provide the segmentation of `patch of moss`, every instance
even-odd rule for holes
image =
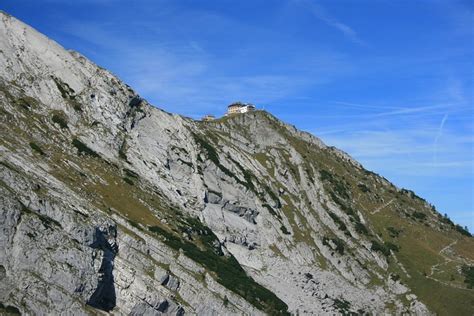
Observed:
[[[130,178],[137,179],[139,178],[139,175],[135,172],[129,169],[125,168],[123,170],[126,176]]]
[[[68,123],[66,118],[64,114],[54,113],[56,114],[53,114],[52,118],[51,118],[53,122],[54,123],[58,124],[62,129],[67,129],[68,127]]]
[[[63,82],[63,81],[56,77],[52,77],[52,78],[61,94],[62,97],[66,99],[68,99],[74,96],[75,91],[66,83]]]
[[[196,142],[205,152],[208,159],[212,161],[223,173],[232,178],[236,180],[236,182],[253,191],[255,191],[255,188],[251,180],[252,176],[250,172],[246,170],[239,164],[234,160],[233,161],[239,168],[243,173],[245,181],[243,181],[227,168],[220,163],[219,157],[217,152],[213,146],[209,143],[196,134],[192,133]]]
[[[344,246],[344,242],[340,239],[336,237],[331,238],[327,237],[323,237],[322,244],[323,242],[323,245],[333,248],[332,247],[329,243],[329,239],[330,240],[334,243],[335,247],[334,250],[336,250],[341,256],[342,254],[343,256],[345,247]]]
[[[331,191],[335,193],[341,197],[342,198],[346,199],[350,199],[350,194],[348,189],[344,181],[334,174],[331,173],[326,170],[322,169],[321,171],[320,169],[320,178],[324,183],[324,181],[329,182]]]
[[[371,250],[379,252],[383,254],[384,256],[389,257],[391,253],[391,251],[397,252],[399,251],[399,247],[393,243],[389,242],[384,242],[383,244],[375,240],[372,241]]]
[[[193,164],[191,162],[183,160],[184,159],[178,158],[178,162],[179,161],[184,164],[191,168],[193,168]]]
[[[347,227],[343,221],[334,213],[330,211],[328,211],[328,213],[329,215],[338,226],[340,230],[345,231],[347,231]]]
[[[73,109],[77,112],[83,112],[82,106],[81,104],[77,102],[73,102]]]
[[[0,315],[11,315],[9,316],[17,315],[21,315],[21,314],[20,310],[16,307],[8,305],[4,305],[3,303],[0,303]]]
[[[350,302],[349,302],[344,299],[343,298],[339,299],[336,298],[333,305],[337,310],[343,314],[341,315],[348,315],[355,314],[350,312],[350,308],[351,306]]]
[[[37,105],[37,101],[33,98],[26,96],[22,97],[21,97],[15,100],[15,104],[23,109],[28,111],[32,109],[31,108]]]
[[[291,235],[291,234],[288,230],[284,225],[280,225],[282,226],[280,228],[282,232],[286,235]]]
[[[365,225],[364,225],[360,222],[356,222],[355,227],[356,232],[360,234],[363,234],[368,236],[369,234],[369,232]]]
[[[45,155],[44,151],[40,148],[40,146],[33,142],[28,143],[33,150],[41,155]]]
[[[85,144],[76,138],[74,138],[72,142],[72,145],[78,150],[79,154],[83,154],[96,158],[100,158],[100,155],[95,152],[95,151],[91,149]]]
[[[207,156],[212,162],[218,166],[220,165],[219,157],[216,150],[214,148],[211,144],[196,134],[193,134],[194,139],[198,145],[205,151]]]
[[[132,181],[130,178],[124,177],[122,178],[124,182],[125,181],[127,184],[131,185],[134,185],[133,179]]]
[[[143,228],[135,221],[128,219],[127,218],[127,222],[132,226],[140,230],[143,230]]]
[[[268,204],[263,204],[262,206],[266,208],[270,213],[272,215],[276,217],[280,220],[282,220],[281,216]]]
[[[124,139],[120,147],[118,152],[119,156],[119,158],[124,160],[127,161],[128,161],[128,159],[126,153],[126,148],[127,144],[126,143],[126,139]]]

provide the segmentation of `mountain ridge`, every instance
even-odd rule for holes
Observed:
[[[109,72],[97,66],[78,53],[67,51],[14,18],[0,13],[2,26],[0,32],[0,94],[2,139],[0,145],[0,187],[2,194],[0,231],[5,251],[0,258],[3,285],[0,289],[0,302],[24,313],[44,312],[98,313],[95,309],[124,314],[272,314],[289,312],[294,314],[373,313],[446,313],[469,314],[473,309],[474,295],[465,286],[460,267],[473,264],[474,242],[423,200],[410,191],[399,189],[383,178],[366,170],[348,155],[324,144],[316,137],[283,123],[268,113],[259,111],[228,117],[212,122],[199,122],[154,108]],[[429,290],[437,286],[437,294]]]

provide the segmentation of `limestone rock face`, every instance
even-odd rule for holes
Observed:
[[[473,239],[459,233],[422,199],[406,190],[400,190],[381,177],[368,171],[346,154],[325,144],[317,138],[285,124],[266,112],[256,111],[207,122],[199,122],[154,108],[112,74],[94,64],[78,53],[69,51],[7,14],[0,13],[0,245],[0,310],[8,308],[27,314],[86,314],[104,312],[135,315],[316,314],[362,313],[427,314],[444,311],[417,284],[430,281],[466,299],[473,298],[472,293],[464,289],[458,266],[472,263]],[[453,282],[443,279],[442,273],[458,273]],[[430,266],[449,259],[449,264],[438,266],[429,276]],[[418,262],[416,254],[427,255],[427,262]],[[415,237],[425,233],[426,240],[420,241]],[[450,251],[441,250],[450,244]]]

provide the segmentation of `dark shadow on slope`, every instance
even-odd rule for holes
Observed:
[[[89,299],[87,304],[98,309],[109,312],[116,306],[116,296],[113,273],[115,255],[118,253],[118,245],[115,243],[116,231],[115,227],[110,226],[107,230],[103,230],[96,228],[94,235],[94,242],[89,247],[102,250],[104,254],[99,272],[99,280],[97,288]],[[113,237],[112,242],[108,241],[110,237]]]

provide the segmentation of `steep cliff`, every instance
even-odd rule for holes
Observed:
[[[413,192],[395,187],[385,179],[365,169],[346,154],[262,111],[236,115],[210,122],[199,122],[154,108],[112,74],[94,64],[78,53],[69,51],[7,14],[0,12],[0,244],[0,310],[30,314],[95,314],[101,311],[135,315],[172,314],[308,314],[363,313],[472,314],[474,310],[474,293],[465,282],[468,267],[474,263],[474,239]]]

